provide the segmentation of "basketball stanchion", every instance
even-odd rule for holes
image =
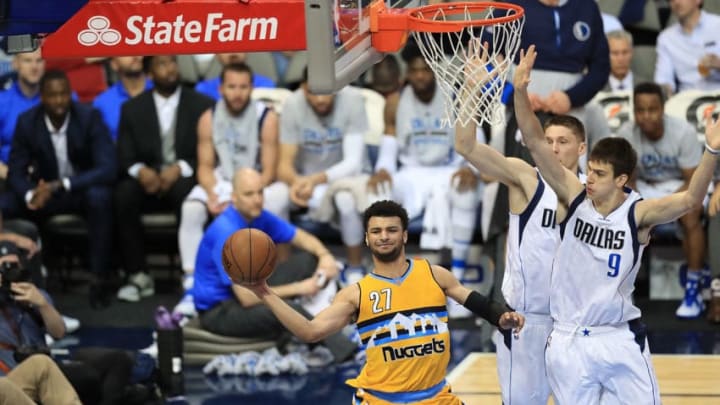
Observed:
[[[524,10],[517,5],[498,2],[467,2],[445,3],[413,8],[387,8],[382,0],[376,0],[369,8],[372,47],[381,52],[396,52],[405,44],[409,34],[413,36],[426,61],[433,71],[442,91],[450,102],[446,103],[445,120],[451,124],[466,124],[473,119],[480,127],[483,123],[500,124],[503,118],[500,106],[507,75],[520,45],[520,36],[524,22]],[[486,80],[480,81],[473,79],[484,75]],[[479,45],[488,42],[488,47]],[[462,94],[471,96],[458,97]]]

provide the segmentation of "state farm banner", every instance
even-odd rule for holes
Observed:
[[[54,33],[46,37],[42,44],[42,53],[45,58],[86,57],[137,55],[186,54],[265,51],[304,50],[306,46],[304,2],[300,0],[252,0],[245,2],[234,0],[178,0],[169,2],[161,0],[96,0],[91,0]]]

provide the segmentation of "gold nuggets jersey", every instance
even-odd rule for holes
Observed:
[[[392,393],[392,398],[422,400],[424,395],[433,396],[445,386],[444,380],[450,357],[450,336],[447,326],[446,296],[433,277],[429,263],[425,260],[408,259],[409,265],[407,272],[399,279],[389,279],[373,273],[367,275],[359,282],[360,300],[357,327],[366,352],[367,360],[358,377],[347,381],[350,386],[371,392]]]

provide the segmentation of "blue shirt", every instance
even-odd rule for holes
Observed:
[[[117,140],[121,108],[123,103],[127,100],[131,98],[122,84],[122,82],[118,80],[115,84],[97,96],[93,102],[93,106],[99,110],[102,116],[104,121],[108,127],[113,141]],[[153,82],[149,79],[146,80],[145,90],[153,89]]]
[[[213,221],[206,231],[199,246],[194,273],[194,285],[192,292],[195,306],[198,311],[204,311],[210,309],[219,303],[233,297],[232,282],[225,272],[222,263],[222,252],[225,240],[238,230],[248,228],[256,228],[268,234],[275,243],[288,243],[293,239],[296,233],[296,227],[264,209],[259,216],[249,223],[234,207],[230,206]]]
[[[45,336],[46,331],[40,315],[35,309],[21,309],[15,302],[0,302],[0,307],[4,308],[9,316],[19,328],[20,339],[13,330],[13,326],[3,313],[0,311],[0,342],[17,347],[24,346],[29,346],[46,347]],[[17,364],[13,357],[13,350],[3,349],[0,349],[0,360],[12,370]],[[52,300],[44,290],[38,289],[50,305],[53,305]],[[5,375],[0,370],[0,376]]]
[[[16,81],[7,90],[0,92],[0,160],[6,164],[8,163],[11,145],[17,119],[21,113],[25,112],[36,105],[40,102],[40,97],[39,92],[34,96],[29,98],[24,95],[20,89]]]
[[[195,90],[216,100],[220,100],[220,94],[219,90],[220,84],[220,76],[212,79],[209,79],[196,83]],[[270,78],[253,73],[253,87],[258,88],[258,87],[275,88],[275,83]]]

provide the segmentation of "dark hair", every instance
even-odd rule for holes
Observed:
[[[45,86],[49,81],[56,80],[63,80],[69,84],[69,79],[65,72],[61,70],[53,69],[45,72],[41,78],[39,82],[39,87],[41,94],[45,88]]]
[[[580,120],[575,117],[567,115],[552,115],[547,119],[546,119],[543,126],[543,130],[547,130],[548,127],[553,126],[559,126],[564,127],[570,130],[576,137],[580,142],[586,142],[586,135],[584,126]]]
[[[407,230],[409,221],[407,211],[399,204],[390,200],[381,200],[383,201],[378,201],[369,206],[363,213],[363,222],[365,231],[367,231],[369,220],[373,217],[399,217],[401,221],[403,231]]]
[[[400,85],[400,79],[401,73],[399,63],[396,57],[392,54],[388,54],[379,62],[372,67],[372,82],[369,84],[372,89],[384,95],[397,90]]]
[[[630,178],[636,167],[637,163],[637,154],[630,143],[626,139],[617,137],[602,138],[592,149],[587,162],[598,162],[607,163],[611,165],[613,169],[613,177],[617,177],[625,173]]]
[[[143,57],[142,63],[143,65],[143,70],[145,73],[149,73],[151,69],[153,60],[157,57],[163,55],[150,55],[152,56],[147,56]],[[173,60],[177,61],[177,57],[174,55],[169,55]]]
[[[407,64],[409,64],[418,58],[424,58],[422,53],[417,43],[411,39],[407,41],[405,46],[401,52],[401,57],[403,61]]]
[[[237,63],[231,63],[224,66],[221,72],[220,77],[220,82],[224,84],[225,78],[225,74],[230,71],[238,73],[247,73],[250,77],[252,83],[253,77],[253,73],[251,68],[247,64],[243,62]]]
[[[661,86],[655,83],[649,82],[645,82],[639,84],[635,86],[633,94],[633,98],[635,98],[640,94],[647,94],[656,95],[659,99],[662,105],[665,101],[665,95],[663,90]]]

